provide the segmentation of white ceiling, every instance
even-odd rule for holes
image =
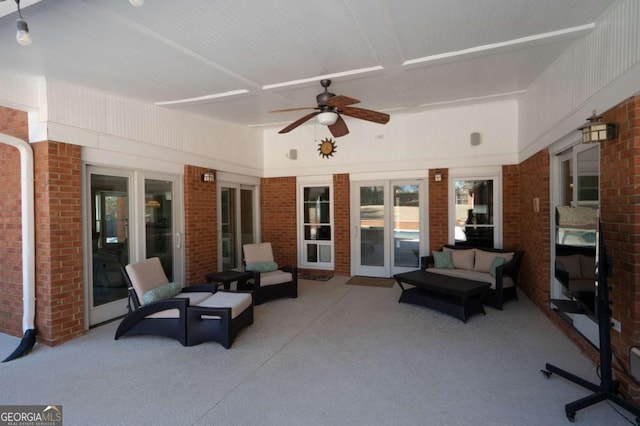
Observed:
[[[322,91],[319,81],[323,76],[376,67],[383,69],[334,78],[330,91],[360,99],[359,107],[390,112],[412,111],[448,103],[518,96],[577,38],[587,35],[595,21],[614,0],[216,0],[146,0],[141,8],[132,7],[128,0],[22,0],[22,14],[30,29],[33,44],[27,47],[18,45],[15,39],[16,6],[13,0],[0,3],[0,70],[50,77],[156,103],[247,90],[244,94],[162,107],[176,108],[248,126],[290,122],[306,113],[302,111],[273,114],[270,110],[315,105],[315,95]],[[262,87],[294,80],[309,81],[270,90]],[[419,57],[427,60],[402,65]]]

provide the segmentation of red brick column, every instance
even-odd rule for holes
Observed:
[[[185,278],[187,284],[195,284],[204,282],[204,274],[217,271],[218,267],[217,240],[218,242],[217,227],[217,182],[202,182],[201,175],[209,169],[185,165],[184,170],[184,204],[185,226],[184,244],[185,252]]]
[[[502,192],[503,208],[503,247],[509,249],[516,249],[520,248],[521,207],[520,200],[517,198],[520,193],[520,182],[519,167],[516,165],[506,165],[502,167],[502,184],[503,188]]]
[[[260,203],[261,209],[261,242],[271,242],[275,260],[280,265],[297,265],[296,198],[296,177],[279,177],[277,178],[261,178],[261,198]]]
[[[36,301],[36,325],[40,342],[51,345],[59,344],[72,339],[84,333],[84,297],[82,219],[81,190],[81,146],[47,141],[33,144],[34,154],[35,179]]]
[[[334,268],[334,273],[338,275],[350,275],[351,258],[350,229],[350,183],[348,174],[338,174],[333,176],[333,188],[334,192],[333,196],[334,232],[334,253],[335,257]]]
[[[611,338],[614,354],[614,365],[619,372],[621,366],[629,372],[628,355],[629,347],[640,345],[640,95],[623,102],[604,114],[604,121],[618,123],[620,135],[616,139],[600,143],[600,178],[601,218],[603,223],[605,243],[612,267],[612,274],[608,281],[612,289],[609,293],[612,304],[612,314],[621,324],[621,333],[611,330]],[[633,400],[636,405],[640,405],[640,393],[637,386],[624,374],[616,373],[616,378],[620,380],[622,393]]]
[[[542,309],[548,311],[548,304],[550,292],[550,234],[552,228],[550,222],[549,153],[546,149],[520,163],[520,186],[518,192],[506,195],[503,200],[504,206],[510,202],[519,203],[520,248],[525,252],[520,273],[520,288]],[[533,207],[533,198],[539,198],[539,212],[534,212]]]
[[[448,243],[448,228],[449,224],[448,217],[448,169],[437,169],[441,176],[441,181],[437,182],[435,180],[436,169],[429,169],[428,180],[429,189],[428,193],[429,229],[429,251],[438,251],[443,245]]]
[[[0,333],[21,337],[23,308],[22,295],[23,288],[22,265],[22,233],[20,153],[15,147],[0,143],[0,191],[3,195],[0,199],[0,244],[2,248],[0,254]],[[26,112],[0,107],[0,133],[16,137],[28,141],[28,120]]]

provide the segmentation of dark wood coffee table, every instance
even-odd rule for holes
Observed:
[[[486,314],[482,304],[482,300],[485,294],[490,287],[489,283],[465,279],[421,270],[393,275],[403,292],[398,302],[415,304],[431,308],[450,315],[460,319],[465,323],[469,317],[476,313]],[[413,286],[404,288],[406,284]]]

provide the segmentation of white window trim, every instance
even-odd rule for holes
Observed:
[[[493,247],[498,248],[503,248],[503,198],[502,171],[501,167],[488,167],[486,168],[454,169],[449,169],[448,192],[448,236],[449,244],[455,244],[455,204],[456,200],[455,193],[455,181],[460,180],[493,180],[494,200],[494,240]]]
[[[334,197],[333,176],[310,176],[306,177],[297,177],[297,198],[296,202],[297,230],[298,266],[305,269],[328,270],[333,270],[335,267],[335,239],[334,235],[335,225],[335,212]],[[305,254],[304,223],[304,213],[303,209],[304,197],[304,187],[329,187],[329,200],[331,212],[330,220],[331,234],[331,240],[325,243],[331,247],[331,262],[320,263],[322,262],[312,263],[307,262]]]

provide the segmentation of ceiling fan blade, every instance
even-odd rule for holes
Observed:
[[[339,108],[349,105],[355,104],[360,102],[360,101],[354,98],[348,97],[343,95],[340,95],[332,97],[326,101],[326,105],[327,105]]]
[[[295,108],[282,109],[276,110],[272,110],[268,112],[270,113],[289,112],[293,111],[304,110],[317,109],[317,107],[297,107]]]
[[[349,133],[349,131],[345,122],[343,118],[339,115],[338,114],[338,118],[336,122],[332,125],[328,126],[329,129],[333,136],[337,138],[345,135]]]
[[[309,114],[308,114],[297,120],[281,130],[279,133],[286,133],[294,129],[310,119],[320,113],[319,111],[315,111]]]
[[[381,124],[385,124],[389,121],[390,117],[388,114],[366,109],[354,107],[348,107],[348,106],[340,109],[341,113],[352,117],[370,121]]]

